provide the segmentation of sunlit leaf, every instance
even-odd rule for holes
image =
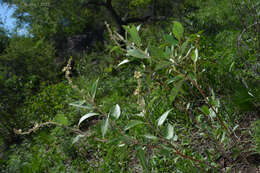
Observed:
[[[111,115],[117,119],[119,118],[121,113],[120,107],[117,103],[112,110],[111,113]]]
[[[118,67],[129,62],[131,62],[127,59],[124,60],[117,65],[117,67]]]
[[[167,134],[166,139],[172,139],[174,135],[174,129],[172,125],[170,124],[168,124],[167,130]]]
[[[141,28],[141,24],[136,27],[136,28],[139,33],[140,28]]]
[[[154,140],[159,139],[155,136],[150,134],[145,134],[144,136],[145,138]]]
[[[167,117],[169,113],[172,109],[171,109],[167,111],[163,114],[162,115],[158,120],[158,126],[161,126],[163,124]]]
[[[108,117],[104,120],[103,121],[101,126],[101,130],[103,138],[104,138],[104,137],[107,132],[109,125],[109,117]]]
[[[184,30],[182,24],[176,21],[173,23],[173,33],[175,37],[179,40],[181,40],[181,39],[183,35]]]
[[[97,115],[100,115],[97,113],[87,113],[87,114],[81,117],[79,121],[78,125],[79,127],[82,122],[90,117]]]
[[[130,130],[129,129],[141,124],[145,124],[144,123],[143,121],[135,120],[131,120],[126,126],[124,129],[124,131]]]
[[[197,47],[194,51],[194,52],[191,57],[194,63],[196,63],[199,57],[198,54],[198,50]]]

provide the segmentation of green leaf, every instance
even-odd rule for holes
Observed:
[[[68,121],[67,117],[62,114],[58,114],[55,118],[55,120],[54,118],[55,122],[59,123],[63,125],[68,125]]]
[[[84,135],[78,135],[73,139],[72,144],[73,144],[79,141],[80,138],[84,137]]]
[[[144,97],[141,97],[138,104],[139,104],[138,107],[139,110],[143,112],[145,112],[145,107],[146,105]]]
[[[173,33],[176,38],[180,41],[183,35],[184,30],[182,24],[176,21],[173,23]]]
[[[167,44],[171,46],[174,46],[178,44],[178,42],[172,35],[166,34],[165,36],[164,34],[164,39]]]
[[[178,80],[183,79],[183,75],[178,75],[173,78],[168,80],[167,82],[168,84],[172,83],[176,81],[180,81]]]
[[[204,114],[209,115],[210,113],[210,111],[208,107],[209,106],[203,105],[200,109]]]
[[[239,126],[238,123],[233,129],[232,131],[234,132]]]
[[[186,40],[181,46],[181,55],[183,55],[186,50],[188,46],[189,40]]]
[[[173,102],[174,101],[182,86],[184,81],[184,79],[182,80],[180,80],[171,91],[170,97],[170,101]]]
[[[229,68],[229,72],[231,72],[233,68],[233,67],[235,64],[235,62],[232,62]]]
[[[210,112],[209,115],[212,119],[216,117],[216,115],[215,110],[214,112],[212,108],[210,108],[209,111]]]
[[[146,134],[142,136],[146,137],[145,138],[154,140],[159,139],[155,136],[150,134]]]
[[[91,90],[92,97],[94,100],[96,93],[97,87],[99,79],[99,77],[93,84]]]
[[[120,50],[120,47],[118,46],[114,46],[114,47],[110,49],[110,53],[114,52],[115,51]]]
[[[143,51],[136,49],[128,49],[127,52],[126,56],[131,56],[142,59],[148,59],[151,57],[148,55]]]
[[[173,52],[167,45],[164,52],[164,57],[168,58],[172,56]]]
[[[104,120],[103,121],[101,126],[101,130],[103,138],[104,138],[104,137],[107,132],[109,125],[109,117],[108,117]]]
[[[198,49],[196,48],[193,53],[191,57],[191,59],[192,59],[195,64],[199,58],[198,53]]]
[[[165,69],[169,66],[170,66],[170,63],[167,61],[159,61],[155,68],[156,71],[160,70]]]
[[[171,109],[167,111],[163,114],[162,115],[158,120],[158,126],[161,126],[163,124],[167,117],[169,113],[172,109]]]
[[[223,143],[223,141],[224,141],[226,136],[226,132],[224,131],[222,135],[221,140],[220,142]]]
[[[159,152],[160,154],[169,158],[171,156],[172,150],[172,149],[164,146],[163,147],[159,149]]]
[[[139,159],[143,169],[143,172],[148,173],[149,173],[149,169],[147,168],[149,168],[146,158],[144,151],[141,147],[140,147],[137,152],[137,155]]]
[[[125,27],[125,28],[130,35],[134,43],[139,47],[141,46],[141,39],[138,32],[137,28],[135,26],[127,27],[129,26]]]
[[[90,117],[97,115],[100,115],[97,113],[88,113],[86,114],[80,118],[78,125],[78,128],[82,122]]]
[[[174,129],[172,125],[170,124],[168,124],[167,133],[166,139],[170,140],[171,139],[173,138],[174,134]]]
[[[129,130],[129,129],[141,124],[145,124],[144,123],[143,121],[135,120],[131,120],[126,126],[124,130],[125,131]]]
[[[86,102],[84,101],[79,101],[71,103],[68,105],[80,108],[88,109],[92,109],[93,107],[90,105],[82,105]]]
[[[110,111],[112,116],[116,118],[117,120],[119,118],[121,113],[120,106],[117,104],[116,104],[113,109],[114,110]]]
[[[162,48],[155,46],[150,46],[150,52],[153,58],[160,59],[164,58],[164,52],[163,48]]]

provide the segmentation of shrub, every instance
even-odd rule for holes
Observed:
[[[8,45],[0,56],[0,97],[1,115],[0,119],[1,135],[6,142],[12,142],[15,138],[15,134],[14,136],[12,128],[22,127],[26,127],[27,116],[23,116],[18,110],[22,107],[25,99],[31,96],[39,90],[39,86],[42,81],[50,82],[56,80],[56,73],[55,69],[53,65],[53,57],[55,52],[52,45],[42,40],[36,41],[32,38],[28,38],[21,36],[13,36],[9,41]]]

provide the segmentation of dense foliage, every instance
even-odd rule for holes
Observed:
[[[180,1],[136,0],[132,1],[114,0],[95,1],[89,0],[80,1],[70,0],[61,3],[55,0],[40,1],[36,0],[26,1],[6,0],[2,2],[16,6],[14,15],[17,19],[17,28],[26,26],[29,34],[23,35],[8,33],[0,24],[0,148],[0,172],[74,172],[256,172],[260,170],[260,111],[260,3],[256,0],[191,0]]]

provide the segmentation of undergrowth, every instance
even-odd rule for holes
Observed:
[[[77,78],[71,78],[71,58],[64,70],[68,83],[73,91],[61,94],[59,88],[55,89],[57,96],[45,98],[52,102],[46,108],[42,100],[46,94],[54,94],[47,89],[28,102],[32,106],[29,110],[41,116],[32,129],[26,130],[17,129],[16,133],[20,135],[32,135],[34,142],[29,144],[24,141],[22,147],[12,146],[12,151],[6,164],[5,170],[14,172],[19,169],[23,172],[40,172],[43,168],[48,172],[197,172],[231,172],[252,167],[249,157],[259,154],[258,137],[258,123],[256,123],[254,136],[250,135],[251,131],[246,129],[240,122],[242,117],[236,117],[240,111],[236,106],[250,104],[257,110],[259,106],[259,90],[250,87],[245,88],[248,98],[246,103],[236,102],[228,97],[223,97],[230,92],[222,92],[220,86],[211,86],[213,79],[205,79],[215,71],[207,68],[212,66],[211,61],[199,54],[199,48],[196,42],[200,35],[184,35],[183,26],[178,22],[174,22],[171,33],[164,34],[162,43],[150,43],[146,45],[139,34],[140,27],[131,26],[125,27],[129,35],[128,40],[109,29],[111,38],[115,42],[115,46],[110,50],[111,55],[115,53],[127,57],[117,64],[108,58],[104,64],[90,63],[84,67],[78,66],[81,76]],[[252,138],[257,143],[255,150],[252,150],[254,143],[249,142]],[[224,73],[225,80],[228,80],[230,76]],[[97,75],[92,71],[99,69]],[[232,62],[226,62],[229,67]],[[51,90],[57,86],[50,86]],[[232,86],[228,90],[233,91]],[[122,42],[126,45],[121,47]]]

